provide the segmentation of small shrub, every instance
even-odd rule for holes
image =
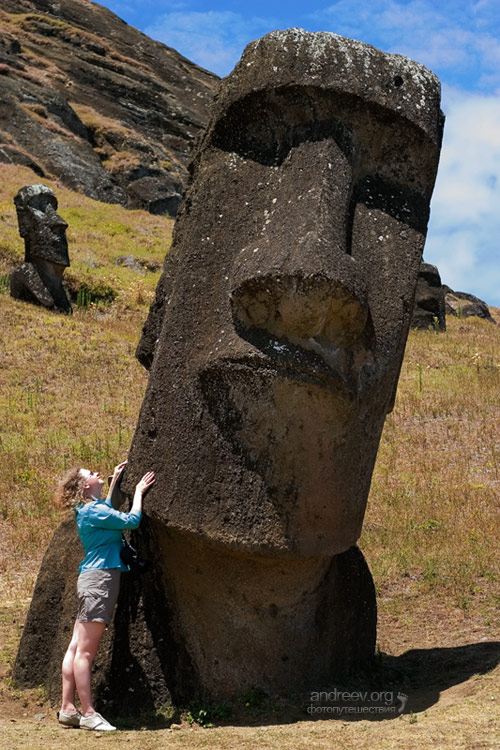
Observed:
[[[204,728],[209,728],[213,727],[215,721],[227,720],[232,714],[231,707],[224,703],[216,705],[205,705],[198,702],[193,702],[187,712],[186,719],[191,725],[196,724]]]
[[[78,307],[87,309],[94,304],[101,304],[108,305],[114,302],[118,293],[106,280],[92,279],[78,280],[71,277],[67,279],[67,284],[71,301]]]

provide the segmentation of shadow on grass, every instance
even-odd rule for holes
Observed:
[[[356,715],[352,718],[392,719],[403,713],[412,713],[424,711],[438,702],[441,693],[454,686],[465,682],[475,675],[483,675],[494,669],[500,662],[500,641],[476,643],[458,647],[419,649],[410,650],[396,657],[384,654],[377,655],[378,663],[373,671],[369,682],[375,691],[393,691],[396,705],[396,712],[370,716]],[[398,699],[398,693],[404,697]]]
[[[442,692],[469,679],[474,675],[483,675],[494,669],[500,662],[500,642],[495,641],[448,648],[414,649],[396,657],[379,653],[368,672],[336,685],[321,686],[304,695],[296,695],[285,700],[271,697],[256,689],[248,691],[232,704],[209,705],[198,702],[184,708],[172,708],[170,715],[138,718],[116,722],[120,729],[135,729],[139,726],[152,730],[165,728],[184,719],[202,726],[260,726],[286,724],[315,720],[370,721],[393,720],[404,714],[410,714],[423,711],[436,704]]]

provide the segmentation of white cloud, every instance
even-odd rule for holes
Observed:
[[[443,281],[453,288],[477,294],[491,304],[500,305],[500,98],[450,90],[447,94],[447,121],[437,181],[433,199],[431,219],[425,251],[426,260],[439,266]]]
[[[244,18],[240,14],[229,11],[209,11],[205,12],[175,12],[160,16],[153,25],[146,28],[145,33],[175,49],[198,64],[220,75],[226,75],[239,59],[246,44],[252,39],[260,36],[270,30],[269,22],[259,18]]]

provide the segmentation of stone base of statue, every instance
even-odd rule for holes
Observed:
[[[153,567],[141,578],[133,573],[123,574],[120,596],[113,624],[104,637],[94,668],[95,693],[100,706],[104,700],[118,712],[149,708],[154,710],[169,702],[186,705],[195,698],[206,701],[235,700],[247,690],[256,689],[272,695],[294,695],[324,688],[370,666],[375,650],[376,626],[376,600],[372,578],[361,551],[355,546],[329,560],[305,559],[284,560],[251,558],[206,547],[193,538],[162,532],[147,523],[141,537],[148,542],[142,553],[153,559]],[[18,687],[35,687],[43,683],[53,704],[61,698],[61,661],[71,638],[76,611],[76,573],[81,552],[72,515],[57,529],[42,564],[14,668],[14,678]],[[58,573],[61,569],[69,572],[62,578]]]
[[[33,263],[25,262],[12,272],[9,278],[10,288],[10,294],[13,298],[39,305],[48,308],[68,313],[72,312],[72,308],[62,283],[62,266],[60,275],[57,268],[52,268],[52,264],[45,263],[45,267],[41,267],[41,260],[36,267]]]

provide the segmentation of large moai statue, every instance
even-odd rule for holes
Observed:
[[[130,474],[135,477],[152,457],[158,478],[147,506],[164,563],[163,587],[173,615],[172,630],[190,655],[205,695],[231,695],[251,685],[279,691],[298,690],[328,682],[366,663],[375,649],[376,607],[371,574],[357,545],[385,414],[392,408],[410,320],[440,148],[443,123],[439,82],[431,72],[404,57],[384,54],[370,46],[325,33],[314,34],[295,29],[271,34],[249,45],[234,72],[221,83],[210,123],[193,157],[192,182],[137,355],[152,371],[130,456]]]
[[[71,312],[71,306],[64,289],[62,279],[65,268],[70,265],[66,232],[68,225],[57,212],[58,204],[57,199],[52,190],[43,184],[22,187],[14,198],[19,226],[19,232],[25,243],[25,258],[23,264],[10,275],[10,292],[12,297],[68,313]]]
[[[273,32],[248,46],[233,73],[221,82],[209,124],[194,153],[191,183],[177,221],[174,238],[137,353],[151,372],[122,488],[129,495],[145,469],[154,468],[157,481],[144,501],[147,515],[138,534],[141,551],[155,563],[140,585],[130,579],[122,589],[103,684],[123,708],[131,675],[135,675],[134,698],[158,704],[169,694],[176,700],[230,698],[251,687],[283,694],[319,688],[369,664],[376,645],[376,600],[371,574],[358,546],[372,473],[385,417],[393,404],[411,315],[442,136],[439,81],[430,71],[412,61],[336,35],[292,30]],[[62,526],[46,555],[18,658],[17,675],[26,679],[43,611],[43,599],[49,599],[50,562],[70,532]],[[49,618],[60,605],[68,634],[72,623],[66,609],[52,598]]]

